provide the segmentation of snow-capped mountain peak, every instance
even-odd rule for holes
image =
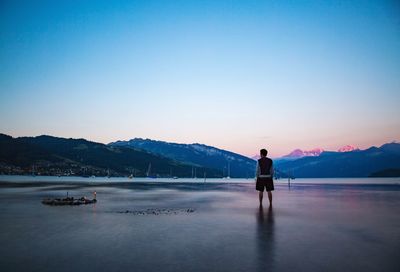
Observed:
[[[352,145],[346,145],[338,149],[338,152],[349,152],[357,150],[358,150],[360,149]]]
[[[319,156],[324,150],[321,148],[315,148],[311,150],[306,150],[296,149],[292,151],[292,152],[285,156],[283,157],[288,158],[299,158],[309,156]]]

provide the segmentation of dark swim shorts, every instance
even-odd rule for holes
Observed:
[[[272,191],[274,190],[274,186],[272,178],[262,178],[258,177],[256,183],[256,190],[263,192],[265,187],[266,192],[267,191]]]

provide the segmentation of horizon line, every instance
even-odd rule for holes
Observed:
[[[120,141],[129,141],[135,139],[149,140],[153,141],[185,145],[191,145],[196,144],[203,145],[230,152],[252,159],[259,154],[250,155],[246,155],[216,146],[198,142],[194,142],[190,143],[186,142],[173,142],[162,140],[153,139],[149,138],[135,137],[125,140],[119,140],[107,142],[97,141],[92,140],[87,138],[79,137],[70,137],[50,135],[50,134],[31,135],[15,136],[11,134],[0,132],[1,134],[15,138],[33,137],[32,138],[43,136],[46,136],[58,138],[79,140],[82,139],[90,142],[103,144],[108,145]],[[271,156],[271,158],[280,158],[284,157],[288,155],[292,152],[296,150],[307,151],[311,151],[317,149],[322,149],[322,152],[339,152],[338,150],[343,147],[350,145],[356,148],[356,150],[363,151],[373,147],[380,147],[386,144],[399,143],[399,140],[391,140],[393,141],[381,143],[380,145],[372,145],[366,148],[362,149],[357,146],[358,145],[353,145],[349,144],[342,146],[335,150],[331,150],[320,147],[316,147],[311,149],[296,148],[287,154],[283,155],[275,156]]]

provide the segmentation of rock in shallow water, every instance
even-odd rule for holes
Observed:
[[[192,208],[165,208],[161,209],[157,208],[151,208],[153,209],[139,210],[132,210],[118,211],[115,213],[138,215],[168,215],[187,214],[192,213],[196,210]]]

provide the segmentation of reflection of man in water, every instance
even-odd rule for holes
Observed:
[[[257,161],[256,174],[256,190],[259,191],[259,198],[260,206],[262,206],[263,196],[264,189],[266,189],[268,196],[270,206],[272,206],[272,192],[270,191],[274,190],[273,177],[273,161],[269,158],[266,157],[268,153],[266,149],[261,149],[260,152],[260,156],[261,158]]]
[[[274,214],[271,205],[267,211],[266,217],[262,206],[259,207],[257,214],[257,242],[257,263],[258,271],[266,271],[266,267],[269,271],[273,271],[275,267],[275,249],[274,218]]]

